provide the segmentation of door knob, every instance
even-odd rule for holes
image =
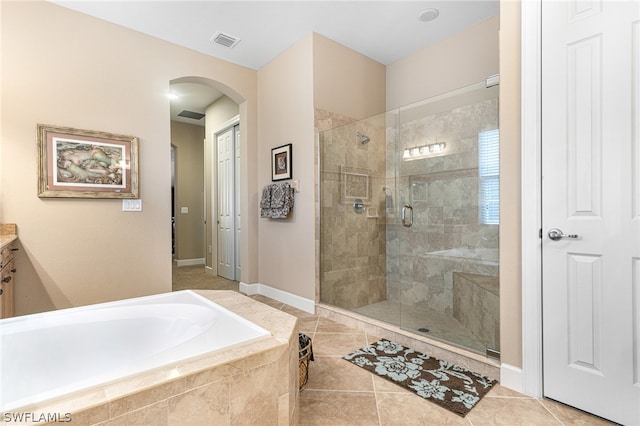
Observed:
[[[558,241],[564,238],[576,239],[580,237],[576,234],[564,234],[560,229],[556,228],[553,228],[548,231],[548,236],[551,240],[556,241]]]

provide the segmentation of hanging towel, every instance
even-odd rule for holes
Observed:
[[[263,189],[260,203],[260,207],[263,209],[268,209],[271,207],[272,189],[272,185],[266,185]]]
[[[280,184],[272,184],[271,201],[270,205],[271,209],[282,209],[285,205],[289,192],[290,187],[288,183],[284,183]]]
[[[272,194],[272,185],[266,185],[263,189],[261,198],[260,203],[260,217],[270,217],[271,202]]]
[[[261,201],[260,204],[260,217],[266,218],[281,219],[286,218],[293,209],[294,199],[294,189],[287,183],[276,183],[267,185],[263,188]]]

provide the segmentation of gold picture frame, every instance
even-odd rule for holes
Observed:
[[[37,137],[39,164],[38,197],[45,198],[139,198],[138,173],[138,141],[136,137],[97,131],[37,124]]]

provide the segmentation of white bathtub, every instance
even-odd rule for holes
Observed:
[[[195,357],[207,353],[227,349],[268,337],[271,333],[234,313],[191,291],[176,292],[11,318],[0,321],[0,374],[1,379],[0,412],[41,402]]]

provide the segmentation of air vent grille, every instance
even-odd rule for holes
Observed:
[[[178,116],[184,117],[196,120],[199,120],[206,116],[204,114],[187,110],[183,110],[182,112],[178,113]]]
[[[217,32],[217,33],[213,35],[211,39],[213,42],[228,48],[232,48],[236,46],[241,40],[238,38],[221,32]]]

